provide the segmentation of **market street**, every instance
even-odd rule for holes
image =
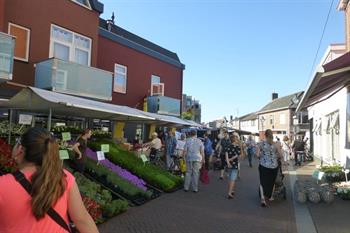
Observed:
[[[284,180],[288,190],[287,200],[275,201],[267,208],[261,208],[258,196],[258,174],[256,160],[253,168],[248,168],[247,161],[243,161],[241,167],[241,180],[237,181],[236,196],[234,200],[228,200],[226,196],[227,190],[227,180],[222,181],[218,179],[219,175],[218,171],[210,171],[210,184],[206,186],[201,186],[198,194],[192,192],[186,193],[181,190],[171,194],[164,194],[159,198],[139,207],[130,208],[127,212],[114,218],[103,224],[99,228],[102,233],[122,232],[125,233],[165,233],[234,233],[292,233],[297,232],[294,217],[294,212],[291,197],[288,177]]]

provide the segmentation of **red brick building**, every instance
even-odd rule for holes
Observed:
[[[16,38],[12,74],[12,80],[8,80],[0,85],[0,96],[9,97],[20,89],[22,85],[34,86],[68,94],[91,98],[142,109],[144,97],[152,95],[160,95],[157,102],[168,101],[180,111],[180,104],[182,95],[183,75],[184,66],[176,54],[131,33],[115,25],[112,20],[105,20],[98,18],[103,11],[103,4],[96,0],[57,0],[53,1],[41,0],[0,0],[0,32],[7,33]]]

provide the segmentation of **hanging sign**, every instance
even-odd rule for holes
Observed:
[[[97,157],[98,161],[105,160],[105,156],[103,151],[97,151]]]
[[[69,154],[67,150],[59,150],[59,156],[61,160],[69,159]]]
[[[63,132],[62,135],[62,139],[63,141],[67,141],[71,140],[71,136],[70,132]]]
[[[31,125],[33,117],[32,115],[20,114],[19,117],[19,124],[27,125]]]
[[[109,144],[101,144],[101,151],[105,153],[108,153],[110,151],[109,148]]]

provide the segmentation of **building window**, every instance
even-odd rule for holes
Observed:
[[[274,123],[273,115],[270,115],[270,124],[273,125]]]
[[[115,64],[114,79],[114,92],[125,93],[126,93],[127,77],[127,67],[119,64]]]
[[[90,66],[91,50],[91,39],[58,26],[52,24],[51,28],[50,51],[50,57],[54,57],[60,59],[68,61],[72,61],[82,65]]]
[[[89,0],[71,0],[74,2],[78,4],[91,10],[91,6],[90,5]]]
[[[285,114],[280,114],[280,124],[286,124],[286,121]]]
[[[29,56],[30,35],[30,30],[27,28],[11,23],[9,23],[8,33],[16,38],[15,45],[14,53],[14,57],[15,59],[28,62]]]
[[[155,75],[152,75],[151,78],[151,84],[159,84],[160,82],[160,77]]]

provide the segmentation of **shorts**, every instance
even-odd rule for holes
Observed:
[[[237,178],[238,170],[236,169],[229,169],[230,173],[229,177],[230,181],[235,181]]]

